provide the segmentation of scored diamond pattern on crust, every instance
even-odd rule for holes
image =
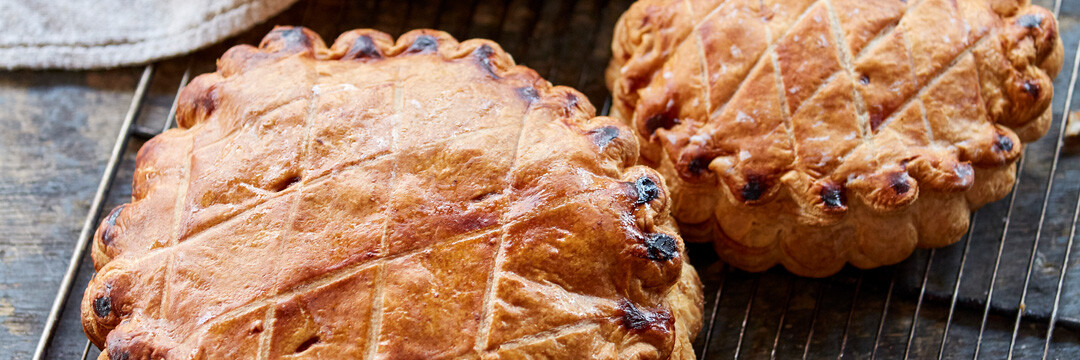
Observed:
[[[653,170],[632,166],[637,149],[630,130],[613,119],[599,117],[580,93],[565,87],[553,87],[531,70],[517,65],[493,43],[477,39],[459,43],[444,33],[419,29],[404,35],[395,43],[385,34],[363,29],[343,34],[330,49],[305,28],[277,28],[257,47],[239,46],[224,54],[217,73],[199,76],[182,92],[178,120],[181,127],[149,141],[139,155],[133,202],[119,210],[114,222],[103,223],[94,242],[94,260],[99,272],[86,291],[83,303],[106,302],[115,310],[103,316],[84,305],[83,320],[88,336],[111,357],[188,356],[207,358],[312,358],[493,356],[548,351],[607,356],[684,357],[700,324],[700,290],[676,286],[677,282],[698,282],[678,244],[674,259],[649,259],[649,234],[676,234],[663,189],[641,200],[634,181],[662,182]],[[625,316],[658,320],[637,329],[620,325]],[[673,311],[698,315],[671,321]],[[564,345],[544,350],[553,341]]]
[[[800,0],[796,1],[716,0],[651,0],[635,3],[617,25],[608,80],[614,97],[612,114],[630,123],[640,136],[643,161],[663,172],[676,200],[673,211],[687,238],[714,242],[722,258],[744,269],[762,270],[780,262],[799,275],[828,276],[849,261],[860,267],[873,267],[902,261],[916,245],[940,246],[960,239],[971,210],[1005,195],[1024,142],[1037,140],[1048,128],[1053,75],[1060,69],[1062,51],[1054,18],[1047,10],[1024,3],[991,5],[981,1],[920,0],[916,1]],[[878,240],[860,237],[887,223],[915,226],[876,250]],[[952,227],[924,223],[916,213],[946,212],[928,207],[949,198],[948,213],[929,216]],[[809,238],[840,232],[837,246]],[[894,220],[880,220],[899,211]]]

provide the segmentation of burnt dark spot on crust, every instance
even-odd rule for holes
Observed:
[[[539,99],[539,95],[537,91],[534,87],[530,86],[526,86],[517,89],[517,95],[525,101],[531,104]]]
[[[365,35],[363,36],[359,36],[354,42],[347,53],[343,57],[344,60],[364,59],[382,59],[383,55],[379,50],[370,36]]]
[[[111,312],[111,301],[109,297],[105,296],[97,297],[93,302],[93,309],[95,314],[99,317],[103,318],[109,316]]]
[[[870,121],[871,131],[876,132],[877,129],[885,119],[885,117],[883,113],[879,111],[870,111]]]
[[[216,87],[212,87],[207,91],[200,96],[195,99],[195,105],[197,109],[202,109],[203,112],[208,116],[213,113],[216,108],[217,96],[217,92]]]
[[[492,67],[491,57],[495,51],[488,45],[484,44],[474,50],[474,56],[477,63],[479,65],[493,78],[497,79],[500,77],[496,75]]]
[[[601,149],[605,148],[609,144],[618,137],[619,131],[617,127],[613,126],[604,126],[590,131],[589,134],[594,144]]]
[[[744,201],[754,201],[759,200],[767,189],[768,185],[764,178],[755,175],[747,176],[747,182],[740,191],[740,193]]]
[[[660,193],[660,188],[652,179],[646,176],[643,176],[634,182],[634,186],[636,191],[637,197],[634,205],[640,205],[651,201],[659,197]]]
[[[823,188],[820,195],[823,202],[827,208],[837,209],[845,207],[845,197],[841,186],[830,184]]]
[[[283,50],[300,50],[310,48],[312,47],[311,41],[300,27],[292,27],[280,30],[280,37],[283,41]]]
[[[908,177],[906,173],[900,172],[892,175],[890,180],[890,184],[889,186],[896,194],[901,195],[906,193],[911,190],[910,184],[906,181]]]
[[[623,301],[620,305],[620,310],[622,313],[622,326],[629,329],[636,330],[644,329],[650,325],[652,320],[648,313],[643,312],[631,303],[627,301]]]
[[[320,341],[320,338],[316,335],[306,340],[297,347],[294,352],[298,354],[304,352],[314,345]]]
[[[660,114],[655,114],[647,118],[645,122],[645,126],[646,134],[652,136],[659,128],[669,129],[681,123],[679,119],[672,116],[666,113],[658,113]]]
[[[678,245],[676,240],[672,237],[666,234],[659,233],[655,233],[647,236],[644,242],[647,249],[647,258],[656,261],[666,261],[675,258],[678,254]]]
[[[622,314],[620,324],[624,328],[633,331],[640,331],[652,328],[666,329],[671,321],[671,315],[665,311],[650,312],[638,308],[633,304],[626,300],[621,300],[619,307]]]
[[[579,102],[579,98],[574,94],[572,93],[568,93],[567,96],[568,101],[567,102],[567,107],[569,108],[573,108],[577,106]]]
[[[868,85],[870,81],[870,80],[868,76],[869,75],[863,74],[859,77],[858,81],[860,85]]]
[[[106,226],[104,227],[102,235],[102,241],[104,245],[108,246],[114,239],[117,234],[115,228],[117,219],[125,208],[127,204],[123,204],[113,209],[106,218],[105,221]]]
[[[995,142],[994,143],[994,148],[999,151],[1008,152],[1012,151],[1014,144],[1010,137],[999,133]]]
[[[1021,16],[1016,20],[1016,24],[1023,27],[1030,29],[1035,29],[1040,27],[1042,22],[1044,19],[1042,15],[1036,14],[1026,14]]]
[[[1025,80],[1022,85],[1023,91],[1035,99],[1038,99],[1041,92],[1041,86],[1036,82],[1029,80]]]
[[[707,170],[711,159],[707,157],[703,156],[697,156],[692,159],[688,164],[687,168],[691,174],[696,175],[700,175]]]
[[[406,51],[406,52],[411,54],[420,53],[427,53],[436,51],[438,47],[438,43],[436,39],[429,35],[418,35],[414,40],[414,41]]]

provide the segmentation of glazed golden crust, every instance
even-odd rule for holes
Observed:
[[[410,31],[394,42],[386,33],[359,29],[342,34],[330,49],[307,29],[280,27],[269,34],[259,47],[236,46],[219,59],[218,72],[197,77],[181,93],[177,119],[180,127],[149,140],[138,153],[132,202],[111,212],[94,237],[93,257],[98,273],[85,292],[82,307],[83,329],[108,359],[373,358],[521,357],[692,358],[690,343],[701,325],[702,290],[669,214],[670,201],[660,176],[648,167],[633,166],[638,148],[632,131],[613,118],[593,117],[596,109],[576,90],[551,86],[532,70],[519,66],[495,44],[484,39],[458,42],[445,33],[427,30]]]
[[[1051,118],[1052,79],[1060,69],[1063,53],[1053,14],[1025,1],[993,0],[818,0],[642,0],[633,5],[617,23],[607,78],[614,97],[612,115],[632,125],[641,143],[641,162],[659,169],[668,181],[674,200],[673,212],[688,240],[713,241],[723,260],[746,270],[762,270],[780,263],[799,275],[826,276],[838,271],[847,261],[863,269],[900,262],[917,246],[932,247],[953,243],[963,236],[971,210],[1005,196],[1013,183],[1015,163],[1026,143],[1045,134]]]

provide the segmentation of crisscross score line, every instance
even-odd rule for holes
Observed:
[[[443,245],[450,246],[501,231],[502,228],[537,217],[548,211],[560,208],[609,188],[604,187],[590,190],[543,205],[542,210],[511,219],[505,220],[499,230],[493,230],[489,227],[460,235],[454,238],[402,253],[382,257],[350,265],[329,273],[288,290],[271,296],[252,300],[245,304],[214,317],[191,333],[183,341],[198,333],[201,329],[228,321],[270,304],[345,278],[365,269],[384,264],[389,261],[429,250]],[[200,242],[210,241],[215,238],[203,232],[178,246],[172,246],[161,249],[136,260],[136,262],[148,261],[157,256],[170,255],[189,246],[197,246]],[[318,186],[334,177],[330,176],[326,178],[304,183],[286,194],[281,194],[251,207],[256,208],[263,203],[287,196],[298,196],[305,188]],[[444,140],[423,145],[417,148],[428,148],[463,137],[504,129],[509,126],[498,126],[461,134]],[[519,130],[519,139],[515,147],[515,160],[524,130],[523,126],[527,113],[517,126]],[[267,316],[267,326],[271,326],[274,319],[273,309],[269,309]],[[396,146],[393,152],[375,157],[367,162],[380,158],[397,156]],[[234,222],[242,216],[238,214],[214,227]],[[289,218],[294,217],[299,199],[293,199],[293,209]],[[380,240],[380,247],[385,248],[386,231],[384,227],[383,239]],[[264,332],[263,337],[271,337],[272,330]],[[340,176],[351,176],[350,172],[342,171]],[[270,350],[261,348],[260,354],[266,354]],[[259,340],[263,344],[268,344],[270,340]],[[389,227],[389,218],[384,226]],[[283,241],[284,236],[279,236],[279,241]],[[511,167],[511,174],[515,166]]]
[[[845,67],[850,75],[850,80],[854,81],[856,74],[853,67],[856,62],[868,56],[868,52],[876,47],[881,40],[890,37],[900,26],[899,22],[905,17],[909,9],[919,6],[924,0],[918,0],[906,6],[897,20],[897,25],[882,27],[864,46],[858,53],[853,55],[844,50],[841,55],[852,56]],[[839,157],[839,162],[844,163],[858,149],[864,146],[870,146],[873,142],[873,131],[870,124],[868,110],[864,100],[859,92],[858,87],[853,84],[853,96],[857,96],[856,111],[859,123],[861,142],[858,146],[852,147]],[[907,52],[911,83],[917,85],[914,70],[914,59],[911,53],[909,44],[906,36],[902,36]],[[842,26],[839,21],[839,17],[830,1],[829,6],[830,18],[835,18],[837,27]],[[842,49],[846,48],[846,39],[843,35],[842,29],[838,33],[835,28],[836,36],[845,43],[836,45]],[[897,113],[905,109],[902,106],[893,111]],[[829,173],[822,176],[826,177],[835,173],[835,169]],[[884,126],[887,120],[883,120],[879,127]],[[842,71],[837,71],[834,76]]]
[[[453,240],[435,243],[426,246],[371,260],[352,264],[307,281],[287,291],[253,300],[215,316],[198,327],[185,337],[178,343],[186,343],[194,336],[200,334],[202,330],[207,329],[219,324],[234,320],[265,306],[271,306],[279,302],[348,278],[368,269],[382,267],[388,262],[425,252],[442,247],[450,247],[485,237],[498,232],[497,228],[457,237]],[[377,346],[378,330],[375,334],[376,338],[374,342],[369,337],[368,346]],[[268,329],[264,334],[272,333],[272,329]],[[373,302],[372,306],[378,305]]]
[[[297,286],[270,296],[254,299],[245,304],[213,317],[186,337],[181,343],[185,342],[192,336],[199,333],[198,330],[235,319],[268,304],[292,297],[347,278],[367,269],[399,259],[425,252],[441,247],[451,247],[459,244],[505,232],[502,228],[522,223],[589,198],[608,189],[600,188],[582,192],[544,205],[541,209],[523,216],[511,219],[503,226],[492,226],[456,236],[449,239],[399,253],[367,260],[348,265],[309,280]]]
[[[813,8],[823,1],[821,0],[816,0],[800,13],[792,23],[779,34],[771,34],[771,29],[766,28],[768,38],[770,43],[755,59],[752,66],[749,67],[747,72],[736,86],[736,91],[721,105],[707,113],[708,119],[707,123],[712,123],[712,120],[717,118],[726,108],[730,104],[730,100],[734,98],[744,86],[751,77],[750,75],[760,66],[763,59],[767,56],[771,58],[773,53],[781,40],[794,28],[806,18]],[[719,9],[718,5],[706,18],[714,16]],[[699,39],[699,40],[703,47],[704,39]],[[778,68],[774,72],[779,72],[782,70]],[[706,74],[707,77],[711,77],[711,74]],[[694,34],[700,34],[696,30]],[[708,87],[708,83],[702,85]],[[782,88],[778,90],[784,91]],[[711,99],[709,102],[711,107]],[[708,72],[708,67],[705,71]],[[701,35],[694,35],[700,37]]]
[[[595,316],[585,317],[576,321],[531,333],[522,335],[502,342],[498,345],[492,346],[488,349],[481,349],[480,353],[496,353],[501,349],[508,347],[515,347],[529,344],[541,341],[575,330],[586,327],[585,325],[596,325],[600,319],[616,319],[618,314],[610,313],[603,316]],[[568,293],[578,297],[595,299],[601,302],[611,302],[612,309],[616,306],[614,301],[601,297],[583,294],[568,290],[557,284],[548,283],[551,285],[558,286]],[[540,284],[535,281],[511,272],[504,276],[519,282],[533,284]]]
[[[883,121],[879,127],[883,127],[897,117],[903,110],[917,102],[921,102],[920,98],[928,92],[932,87],[961,61],[967,56],[970,55],[973,49],[981,45],[982,43],[991,39],[990,34],[996,34],[996,30],[986,33],[974,41],[952,59],[948,65],[944,66],[939,70],[922,86],[910,97],[902,104],[888,117]],[[981,87],[977,87],[979,97],[982,98]],[[976,106],[985,107],[985,103],[981,103]]]
[[[369,322],[369,332],[366,345],[368,358],[373,358],[378,350],[378,338],[381,332],[383,309],[383,297],[385,293],[386,272],[385,263],[387,244],[393,218],[392,216],[387,216],[384,222],[384,227],[379,242],[379,249],[380,259],[375,262],[376,272],[374,283],[374,294],[371,298],[371,316]],[[403,90],[401,81],[400,67],[397,67],[395,77],[392,99],[394,114],[389,118],[393,119],[402,114],[404,105]],[[398,168],[398,161],[391,168],[389,192],[390,197],[387,202],[387,212],[392,211],[393,205],[397,200],[393,196],[400,183],[397,178]],[[397,124],[391,124],[390,155],[398,155]],[[340,273],[340,269],[330,274]],[[434,244],[424,248],[433,248]]]
[[[389,151],[372,153],[356,159],[348,160],[303,180],[301,186],[291,187],[275,193],[270,193],[254,196],[238,204],[233,204],[241,209],[212,225],[186,235],[183,240],[178,233],[174,238],[178,242],[185,242],[185,239],[192,239],[205,232],[217,227],[235,218],[243,216],[257,206],[276,198],[283,197],[291,194],[303,186],[313,187],[319,185],[328,180],[329,176],[336,172],[342,172],[355,167],[361,167],[389,157],[393,157]],[[415,147],[419,149],[428,149],[465,137],[505,128],[505,125],[474,129],[460,133],[441,140],[431,142]],[[182,215],[185,209],[186,191],[184,197],[178,200],[177,212],[179,217],[177,224],[182,226]],[[189,159],[188,169],[188,183],[190,183],[191,168],[193,160]],[[229,135],[218,141],[229,140],[236,131],[231,131]],[[385,85],[385,82],[367,87],[368,88]],[[304,141],[304,146],[310,146],[309,141]],[[196,150],[193,147],[191,158]],[[296,99],[303,100],[306,98]]]
[[[864,44],[863,48],[856,54],[851,54],[854,61],[855,60],[863,58],[866,53],[876,47],[876,46],[881,40],[890,37],[899,27],[899,21],[903,19],[909,10],[918,6],[925,0],[915,0],[908,4],[897,19],[897,24],[886,26],[881,29]]]
[[[495,284],[502,265],[505,260],[504,256],[503,245],[507,236],[507,229],[510,223],[508,218],[509,212],[509,207],[504,207],[500,216],[500,237],[496,244],[496,251],[490,272],[487,281],[481,309],[481,322],[478,326],[473,348],[477,351],[483,350],[483,344],[489,340],[491,328],[492,307],[495,295]],[[525,124],[534,106],[530,103],[524,110],[518,125],[518,134],[515,141],[511,164],[504,179],[504,195],[509,199],[513,192],[512,178],[518,166],[521,142],[525,135]]]
[[[835,47],[841,63],[841,68],[833,73],[826,81],[822,82],[814,92],[816,94],[827,86],[830,80],[839,75],[846,72],[849,76],[848,81],[852,81],[852,95],[855,103],[857,118],[861,140],[859,145],[851,147],[840,156],[841,163],[857,149],[862,146],[866,146],[872,142],[872,131],[866,104],[859,89],[853,82],[856,77],[853,65],[857,59],[850,54],[847,40],[843,32],[840,19],[831,0],[825,2],[828,15],[829,26],[834,38]],[[891,28],[887,26],[879,30],[872,40],[866,44],[860,52],[861,53],[875,44],[876,39],[888,37],[899,25]],[[835,172],[835,167],[830,172],[827,176]],[[904,12],[899,17],[903,18]]]
[[[497,354],[499,350],[523,347],[539,343],[579,330],[599,326],[601,320],[614,320],[614,316],[609,316],[605,317],[594,317],[584,318],[575,322],[550,328],[534,334],[527,335],[502,343],[490,350],[483,351],[482,354]]]
[[[705,90],[704,99],[705,114],[710,114],[711,110],[711,86],[709,86],[709,76],[708,63],[704,46],[703,41],[699,35],[697,35],[698,27],[703,24],[710,15],[703,16],[701,21],[693,26],[689,31],[694,34],[688,34],[687,36],[693,36],[697,46],[697,50],[699,58],[701,88]],[[694,16],[693,6],[689,2],[693,0],[684,0],[683,2],[691,15]],[[720,8],[724,1],[721,1],[713,11]],[[687,40],[685,38],[680,41],[680,46]]]
[[[192,153],[197,152],[223,142],[234,140],[237,133],[249,126],[254,126],[263,122],[269,114],[298,102],[311,99],[308,97],[300,96],[258,111],[254,114],[243,116],[252,120],[242,122],[242,125],[233,127],[223,134],[218,138],[195,147],[193,142]],[[181,129],[181,131],[189,132],[193,135],[197,133],[200,128],[205,126],[210,119],[206,119],[192,127]]]
[[[303,127],[303,134],[300,152],[298,155],[299,162],[307,168],[313,162],[309,160],[310,153],[310,133],[313,126],[315,114],[320,97],[320,93],[316,91],[312,91],[309,96],[309,102],[305,111]],[[259,351],[258,355],[264,359],[269,358],[269,345],[272,340],[276,321],[276,309],[271,308],[268,312],[268,329],[262,333],[259,343]],[[297,194],[291,200],[290,209],[286,219],[290,225],[294,223],[307,186],[301,184],[296,191]],[[282,242],[290,238],[289,236],[293,231],[291,226],[287,226],[277,237],[275,244],[279,249],[283,247]],[[323,76],[319,71],[315,71],[314,76],[313,83],[318,85],[319,79]]]
[[[853,81],[857,76],[853,68],[853,62],[852,55],[849,53],[847,40],[843,32],[839,17],[834,6],[831,1],[826,1],[825,4],[828,15],[829,26],[834,38],[834,49],[837,53],[840,63],[840,69],[833,73],[830,77],[846,72],[849,76],[849,81]],[[857,86],[852,83],[853,93],[859,125],[863,133],[863,143],[869,141],[870,127],[866,104]],[[822,82],[815,91],[815,93],[827,86],[828,82]],[[880,34],[885,31],[879,31]],[[891,28],[888,33],[892,32]]]
[[[131,264],[138,264],[165,252],[171,252],[176,246],[193,246],[214,238],[205,234],[214,230],[234,223],[260,206],[272,201],[292,195],[302,187],[317,187],[333,179],[335,174],[344,174],[354,169],[363,167],[386,159],[393,158],[397,155],[386,152],[356,162],[350,165],[340,167],[336,171],[329,171],[304,183],[304,185],[289,188],[282,191],[266,197],[253,198],[239,205],[242,209],[224,220],[190,235],[183,241],[179,241],[174,245],[151,250],[139,257],[131,260]],[[456,141],[466,137],[503,130],[508,126],[499,126],[483,129],[479,129],[455,135],[442,140],[422,145],[414,149],[430,149],[446,143]],[[182,207],[179,211],[183,211]]]
[[[218,237],[207,235],[214,229],[234,223],[258,207],[271,201],[289,196],[297,196],[306,188],[319,186],[334,178],[333,171],[328,171],[297,186],[266,197],[252,199],[245,203],[245,209],[214,225],[188,236],[188,241],[181,242],[177,240],[174,244],[148,252],[141,257],[133,260],[130,266],[164,256],[167,268],[172,262],[167,260],[174,253],[181,251],[189,246],[197,246],[206,241],[212,241]],[[277,294],[273,299],[285,298],[314,287],[335,281],[339,278],[349,275],[372,262],[368,261],[348,266],[328,274],[320,280],[314,280],[312,284],[301,289],[296,288]],[[490,132],[503,130],[509,126],[496,126],[469,131],[415,147],[417,149],[433,148],[462,138]],[[233,319],[238,315],[259,307],[268,300],[256,299],[241,307],[216,316],[204,325],[208,326]],[[398,155],[392,152],[372,156],[362,160],[358,160],[353,164],[340,167],[338,173],[348,174],[348,170],[375,162],[385,158],[391,158]],[[448,241],[438,242],[422,248],[393,256],[378,258],[376,264],[428,250],[441,244],[455,243],[454,239]],[[490,232],[490,229],[482,229],[461,235],[457,239],[474,237],[478,233]],[[191,159],[194,155],[194,146],[189,153],[187,165],[191,169]],[[179,206],[175,212],[174,217],[182,216],[184,206]],[[299,199],[293,199],[294,205],[289,217],[294,216]],[[176,202],[181,204],[185,196],[178,193]],[[173,231],[178,233],[180,222],[176,221]],[[260,356],[266,355],[269,349],[260,349]],[[264,332],[263,337],[270,337],[273,330]],[[188,182],[192,181],[190,170],[186,174]],[[273,314],[267,314],[268,320],[273,321]],[[305,147],[311,146],[309,141],[304,141]],[[169,289],[167,280],[163,291]],[[316,101],[312,98],[312,104],[308,107],[313,107]],[[384,248],[385,238],[379,245]],[[285,236],[280,236],[278,241],[282,241]],[[270,341],[259,340],[265,344]],[[387,219],[387,227],[391,220]],[[579,196],[572,199],[577,200]]]
[[[773,51],[769,56],[774,68],[773,75],[778,95],[782,121],[782,126],[784,130],[791,147],[793,163],[796,164],[800,163],[799,156],[799,147],[794,134],[792,115],[789,111],[787,95],[777,52]]]
[[[838,54],[842,67],[825,78],[830,79],[839,74],[845,72],[849,74],[852,80],[855,79],[854,63],[864,58],[869,50],[875,49],[880,40],[888,37],[899,28],[899,24],[892,26],[885,26],[876,33],[860,50],[858,54],[850,54],[847,40],[844,35],[840,18],[831,0],[826,0],[825,3],[829,18],[830,28],[834,38],[834,49]],[[869,117],[859,89],[855,86],[855,97],[860,104],[856,104],[860,118],[866,118],[866,126],[869,130]],[[908,9],[918,6],[924,0],[918,0],[908,5],[897,19],[898,23],[906,14]],[[827,85],[830,81],[824,81],[816,87],[806,99],[811,99]],[[804,100],[792,113],[796,112],[805,104]],[[804,19],[800,18],[792,27],[797,25]],[[914,63],[910,67],[914,72]],[[910,54],[909,61],[913,61]],[[906,35],[904,38],[906,43]]]
[[[921,103],[920,98],[942,77],[975,48],[988,40],[989,35],[1000,31],[996,28],[980,35],[968,44],[950,60],[948,64],[938,69],[925,84],[918,84],[914,79],[915,60],[911,54],[911,44],[904,33],[903,40],[908,52],[908,60],[912,75],[912,82],[919,88],[880,123],[879,128],[884,127],[915,102]],[[885,26],[853,57],[846,51],[847,43],[843,35],[839,18],[830,1],[825,2],[829,12],[829,21],[835,40],[834,48],[841,56],[841,68],[826,78],[831,80],[838,74],[846,72],[854,79],[855,74],[853,64],[869,55],[869,50],[878,46],[879,40],[889,36],[900,28],[899,24],[892,26]],[[763,56],[767,54],[771,57],[779,43],[789,32],[803,22],[810,11],[822,1],[818,0],[812,4],[779,36],[770,38],[771,44],[759,55],[754,64],[740,82],[731,98],[735,97],[751,76],[754,70],[759,66]],[[840,157],[841,161],[848,158],[855,150],[872,142],[875,132],[870,129],[868,109],[857,87],[853,85],[860,126],[863,130],[863,143],[849,150]],[[709,113],[709,123],[713,123],[731,102],[727,101]],[[924,123],[929,137],[933,138],[933,132],[923,110]],[[921,0],[908,6],[898,19],[903,18],[911,8],[921,5]],[[694,27],[696,28],[717,13],[719,6]],[[817,94],[830,82],[824,80],[811,94]],[[703,40],[697,35],[700,52],[704,53]],[[708,66],[704,67],[703,81],[709,79]],[[781,76],[782,69],[777,63],[775,71],[777,76]],[[805,101],[795,108],[795,113],[805,105]],[[784,123],[790,126],[790,119],[786,119]],[[961,17],[960,20],[967,24],[966,20]],[[789,133],[789,139],[793,139],[793,135]],[[702,84],[707,88],[708,82]],[[983,103],[976,106],[985,106]],[[792,141],[793,145],[798,142]]]

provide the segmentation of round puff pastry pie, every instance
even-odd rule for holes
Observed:
[[[642,0],[633,5],[618,22],[613,42],[614,57],[606,75],[614,97],[612,114],[630,124],[640,137],[642,162],[661,170],[673,194],[673,212],[688,241],[713,241],[721,259],[746,270],[760,271],[779,263],[800,276],[828,276],[848,262],[863,269],[896,263],[906,258],[916,247],[938,247],[956,242],[966,230],[971,211],[1010,192],[1023,143],[1042,137],[1051,123],[1052,78],[1060,71],[1063,53],[1053,14],[1026,1],[942,0]]]
[[[639,148],[631,130],[612,118],[600,117],[584,96],[568,87],[554,87],[487,40],[456,41],[443,31],[414,30],[396,40],[374,30],[354,30],[341,35],[330,49],[308,29],[281,27],[268,34],[259,47],[235,46],[218,61],[218,72],[199,76],[180,93],[178,127],[152,139],[139,150],[131,203],[114,209],[97,231],[92,254],[98,273],[84,293],[82,319],[86,334],[103,352],[100,359],[183,359],[530,358],[693,358],[690,342],[701,326],[702,296],[697,274],[688,263],[669,208],[670,200],[662,179],[650,168],[633,165]]]

